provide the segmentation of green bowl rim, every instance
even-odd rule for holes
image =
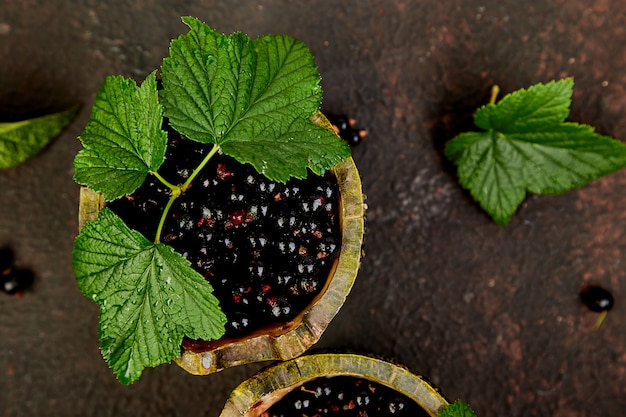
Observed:
[[[258,417],[290,390],[301,385],[305,382],[320,376],[350,375],[365,378],[392,388],[414,400],[431,416],[436,417],[449,403],[434,387],[420,376],[410,372],[407,368],[384,360],[357,354],[345,354],[326,353],[306,355],[270,366],[243,382],[232,391],[219,417]]]

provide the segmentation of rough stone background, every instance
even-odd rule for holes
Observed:
[[[369,204],[366,256],[352,294],[317,346],[380,355],[402,363],[432,380],[451,401],[459,397],[471,403],[479,416],[539,416],[570,417],[623,415],[626,404],[626,278],[623,261],[626,246],[626,170],[560,196],[529,196],[508,227],[497,227],[458,185],[453,168],[441,157],[444,142],[470,126],[472,112],[487,100],[494,82],[506,92],[555,78],[574,77],[576,85],[570,120],[591,124],[600,132],[626,141],[626,2],[619,0],[536,0],[306,1],[94,0],[0,0],[0,120],[14,120],[82,104],[81,112],[69,128],[45,151],[17,168],[0,171],[0,244],[13,246],[20,266],[34,269],[38,280],[22,298],[0,295],[0,416],[217,416],[229,392],[261,365],[244,366],[205,377],[190,376],[173,364],[147,370],[140,381],[129,387],[120,386],[99,354],[96,330],[97,307],[78,292],[71,270],[71,249],[77,230],[78,186],[72,182],[72,159],[80,147],[76,137],[87,123],[94,94],[106,75],[121,74],[141,79],[161,63],[171,39],[186,30],[179,16],[195,15],[222,32],[242,31],[252,35],[283,32],[304,40],[316,56],[325,89],[324,111],[347,113],[370,131],[365,142],[354,150]],[[617,304],[599,331],[591,330],[597,317],[577,301],[580,288],[591,281],[612,289]]]

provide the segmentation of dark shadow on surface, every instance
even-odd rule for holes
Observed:
[[[441,170],[461,187],[458,181],[457,166],[445,156],[446,143],[461,133],[480,130],[475,126],[473,117],[476,110],[489,101],[491,86],[481,80],[477,80],[467,86],[467,90],[459,91],[443,90],[443,95],[440,101],[427,108],[426,114],[424,115],[425,125],[433,147],[438,155],[438,159]],[[483,211],[478,202],[474,201],[468,190],[464,190],[464,194],[467,200],[473,204],[477,210]]]
[[[34,118],[67,110],[80,104],[80,99],[77,95],[69,93],[72,89],[70,87],[71,80],[60,80],[48,77],[44,71],[34,71],[26,74],[11,74],[2,77],[4,82],[0,86],[0,122],[14,122]]]

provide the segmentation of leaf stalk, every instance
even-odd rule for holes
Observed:
[[[174,185],[165,180],[161,175],[156,172],[152,172],[153,175],[169,188],[171,191],[170,197],[164,209],[161,217],[159,223],[155,237],[155,244],[160,243],[161,236],[165,221],[166,218],[175,200],[179,197],[190,187],[192,182],[195,178],[211,159],[220,149],[219,145],[215,144],[199,165],[194,170],[184,183],[180,185]]]
[[[186,191],[189,187],[191,183],[194,179],[209,161],[219,150],[221,146],[214,144],[212,148],[203,160],[188,178],[182,186],[182,192]]]
[[[500,87],[499,86],[494,84],[492,87],[490,99],[489,104],[495,104],[497,97],[498,96],[500,91]]]
[[[154,171],[150,171],[151,174],[155,176],[158,180],[166,186],[173,192],[179,186],[174,185],[169,182],[158,173],[159,172]]]

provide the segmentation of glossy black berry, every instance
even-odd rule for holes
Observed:
[[[584,305],[594,312],[602,312],[611,310],[614,304],[614,299],[611,293],[607,290],[599,286],[592,285],[584,288],[583,289],[580,294],[580,298]]]
[[[331,123],[336,128],[341,132],[345,131],[351,128],[351,126],[348,118],[344,115],[330,114],[326,114],[327,117]]]
[[[358,393],[355,398],[355,402],[357,407],[362,408],[367,408],[370,404],[371,403],[370,392],[366,390],[365,390]]]
[[[344,115],[334,114],[325,114],[339,136],[347,143],[351,146],[358,145],[367,134],[366,130],[357,128],[355,120],[351,119]]]
[[[227,325],[230,330],[229,334],[234,332],[238,333],[245,333],[251,324],[251,320],[246,314],[242,313],[234,313],[230,319]]]
[[[0,276],[0,283],[4,292],[11,295],[23,292],[25,290],[32,284],[34,280],[34,276],[32,272],[27,270],[14,269],[10,273],[6,274]]]

